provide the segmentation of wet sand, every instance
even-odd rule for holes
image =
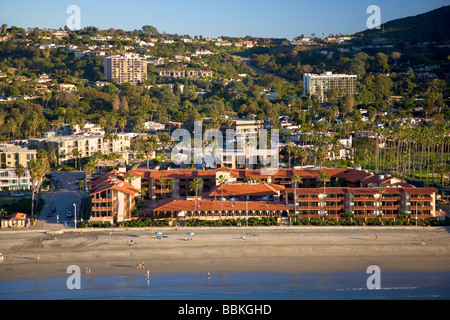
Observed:
[[[67,266],[78,265],[83,273],[89,265],[92,274],[103,275],[128,275],[145,274],[149,269],[152,274],[165,274],[223,272],[268,272],[283,273],[365,271],[369,265],[377,265],[384,271],[426,272],[450,271],[450,228],[382,227],[263,227],[242,228],[131,228],[91,229],[67,230],[63,233],[27,230],[15,231],[0,231],[0,252],[6,257],[0,265],[0,281],[40,278],[67,277]],[[144,262],[144,268],[137,268],[138,261]],[[158,231],[163,232],[160,240],[154,233]],[[195,236],[188,236],[187,232],[194,232]]]

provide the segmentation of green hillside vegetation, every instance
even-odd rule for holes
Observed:
[[[367,30],[358,34],[365,39],[372,39],[378,37],[387,38],[398,43],[402,42],[407,43],[420,43],[430,41],[437,41],[442,42],[450,40],[450,35],[448,31],[450,28],[450,6],[446,6],[441,8],[422,14],[416,16],[393,20],[383,24],[383,29],[377,29]]]

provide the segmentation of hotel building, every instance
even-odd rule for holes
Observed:
[[[152,209],[145,212],[146,216],[159,219],[172,218],[179,216],[214,219],[221,217],[242,217],[243,211],[242,206],[246,205],[245,216],[297,216],[301,218],[326,217],[340,218],[344,213],[352,213],[356,217],[370,218],[379,217],[395,219],[402,213],[409,213],[412,217],[431,218],[436,216],[435,200],[437,191],[433,188],[416,188],[398,179],[383,177],[354,169],[323,169],[331,178],[330,183],[324,188],[319,178],[320,174],[319,170],[280,169],[272,175],[262,175],[260,170],[243,170],[224,168],[212,170],[147,170],[136,167],[131,172],[142,177],[142,185],[148,188],[148,196]],[[195,178],[201,178],[204,184],[198,191],[198,196],[195,200],[195,192],[190,189],[190,182]],[[294,173],[303,179],[296,189],[291,180]],[[164,179],[172,180],[172,186],[168,188],[161,185]],[[228,181],[223,186],[217,181],[220,176],[226,177]],[[333,186],[339,183],[339,187]]]
[[[308,73],[303,75],[304,90],[303,94],[306,95],[317,95],[321,103],[326,102],[327,100],[327,91],[335,89],[340,89],[344,90],[346,94],[356,94],[356,83],[357,77],[356,75],[334,74],[331,72],[326,72],[320,75],[316,74],[312,74]]]
[[[109,56],[104,59],[104,70],[105,78],[109,80],[113,80],[120,84],[127,82],[135,84],[140,84],[144,83],[147,78],[147,62],[146,58],[142,58],[138,56],[128,55],[122,56]]]
[[[91,207],[91,215],[89,221],[117,223],[122,221],[131,220],[131,215],[133,207],[135,206],[136,198],[139,194],[140,188],[140,177],[136,177],[130,182],[126,181],[124,173],[117,170],[112,171],[92,178],[91,183],[90,195]]]

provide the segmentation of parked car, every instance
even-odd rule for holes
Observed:
[[[69,211],[68,213],[67,211],[67,218],[72,218],[73,217],[73,213]]]
[[[15,197],[22,197],[25,195],[22,193],[13,193],[12,196]]]

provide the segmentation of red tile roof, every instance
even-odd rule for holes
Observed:
[[[124,177],[125,175],[124,173],[117,170],[113,170],[113,171],[102,174],[93,178],[91,184],[91,188],[90,195],[94,194],[111,189],[118,190],[125,193],[133,196],[137,194],[139,190],[126,181]]]
[[[223,197],[246,196],[262,196],[279,195],[280,191],[284,190],[284,186],[274,184],[262,183],[234,183],[232,184],[228,184],[220,185],[214,188],[214,190],[208,193],[208,197],[222,196],[222,190],[223,192]]]
[[[361,180],[363,186],[368,186],[373,183],[385,183],[389,181],[395,179],[400,181],[398,182],[406,183],[406,181],[402,180],[402,179],[391,176],[387,176],[376,174],[374,174],[370,176]]]
[[[159,201],[153,211],[194,211],[196,206],[197,211],[234,211],[257,210],[268,210],[290,211],[294,210],[290,207],[278,202],[268,201],[226,201],[200,200],[170,199]]]
[[[17,212],[19,213],[15,213],[11,215],[10,215],[9,219],[12,220],[19,220],[26,219],[26,218],[27,215],[24,213]]]
[[[341,178],[348,182],[352,183],[356,183],[361,181],[365,178],[366,178],[372,175],[371,174],[367,172],[359,170],[353,169],[347,169],[339,173],[334,174],[333,178],[334,177]]]

